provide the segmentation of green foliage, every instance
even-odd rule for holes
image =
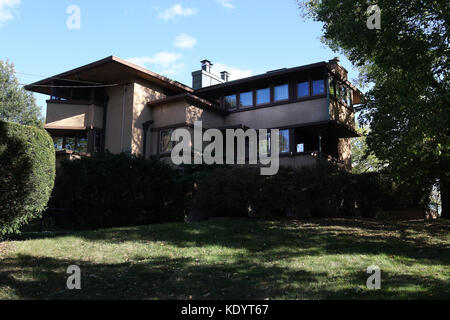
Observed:
[[[321,165],[314,167],[297,169],[281,168],[278,174],[274,176],[261,176],[258,169],[250,168],[219,169],[211,173],[201,180],[194,196],[193,210],[196,219],[212,217],[245,217],[249,216],[258,217],[279,217],[288,215],[300,217],[353,217],[358,216],[375,217],[378,212],[398,209],[426,207],[427,191],[417,189],[408,184],[397,184],[387,174],[375,173],[353,174],[332,165]]]
[[[356,174],[370,172],[377,172],[382,168],[382,164],[376,157],[368,148],[366,141],[366,138],[370,130],[366,127],[367,128],[362,128],[358,127],[357,130],[361,137],[353,138],[351,142],[352,156],[352,172]]]
[[[390,175],[399,183],[407,182],[423,189],[430,188],[439,178],[441,182],[441,192],[448,194],[450,183],[450,138],[449,129],[450,117],[449,62],[450,52],[448,27],[450,18],[450,2],[445,0],[422,1],[418,0],[382,0],[375,2],[381,8],[381,30],[370,30],[366,27],[368,2],[362,0],[326,1],[306,0],[299,2],[304,14],[324,24],[324,41],[332,48],[345,54],[355,66],[363,72],[362,78],[366,84],[372,83],[373,87],[366,93],[364,102],[361,106],[360,122],[370,125],[370,131],[367,137],[368,148],[383,162],[388,163]],[[450,217],[450,207],[442,208]]]
[[[40,216],[47,204],[54,185],[55,173],[55,154],[52,139],[45,130],[27,126],[0,121],[0,236],[9,233],[18,231],[20,227],[35,218]]]
[[[32,93],[28,92],[22,87],[20,85],[15,75],[14,66],[13,64],[6,62],[0,60],[0,120],[28,125],[41,127],[43,121],[40,108],[36,104],[35,98]]]
[[[116,155],[105,153],[92,158],[85,158],[73,161],[66,161],[62,163],[62,174],[57,178],[54,192],[50,204],[52,208],[66,209],[46,214],[46,218],[53,220],[57,227],[68,229],[93,229],[117,226],[139,225],[157,223],[183,221],[184,217],[183,207],[184,203],[183,185],[179,181],[179,172],[163,162],[156,159],[149,160],[125,154]]]

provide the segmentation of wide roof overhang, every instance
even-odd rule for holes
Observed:
[[[135,79],[140,79],[171,90],[177,93],[193,92],[193,89],[177,81],[170,79],[114,56],[111,56],[83,66],[39,81],[25,86],[25,89],[34,92],[50,95],[55,82],[71,83],[75,86],[90,86],[123,84]]]

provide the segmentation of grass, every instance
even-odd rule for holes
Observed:
[[[450,299],[450,267],[449,236],[450,222],[423,222],[388,223],[360,220],[338,220],[285,221],[254,221],[242,220],[189,224],[172,224],[121,228],[87,232],[76,232],[64,234],[45,234],[25,235],[32,239],[0,243],[0,299],[430,299]],[[65,289],[67,277],[66,270],[71,264],[80,266],[82,273],[82,291],[70,291]],[[367,269],[371,264],[381,268],[382,290],[366,289]]]

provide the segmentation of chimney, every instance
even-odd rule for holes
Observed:
[[[224,82],[228,82],[230,77],[230,73],[226,71],[223,71],[219,74],[221,74],[221,78]]]
[[[329,62],[328,64],[331,70],[338,75],[344,80],[347,80],[348,76],[348,71],[344,68],[341,66],[339,57],[334,57],[333,59],[329,60]]]
[[[192,86],[194,90],[200,89],[201,88],[210,86],[224,83],[229,80],[224,80],[224,79],[229,79],[229,74],[222,72],[220,77],[212,72],[211,67],[214,65],[208,60],[206,59],[201,61],[201,70],[195,71],[192,74],[193,83]]]
[[[211,71],[211,67],[214,65],[208,60],[206,59],[201,61],[202,66],[202,70],[207,72],[210,73]]]

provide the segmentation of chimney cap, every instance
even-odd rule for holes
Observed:
[[[207,59],[203,59],[205,60],[199,61],[203,64],[207,64],[212,65],[211,61]]]
[[[334,58],[329,61],[331,62],[335,62],[339,63],[340,61],[340,57],[337,56],[335,57]]]
[[[221,72],[220,73],[220,74],[229,75],[231,74],[227,71],[223,71]]]

